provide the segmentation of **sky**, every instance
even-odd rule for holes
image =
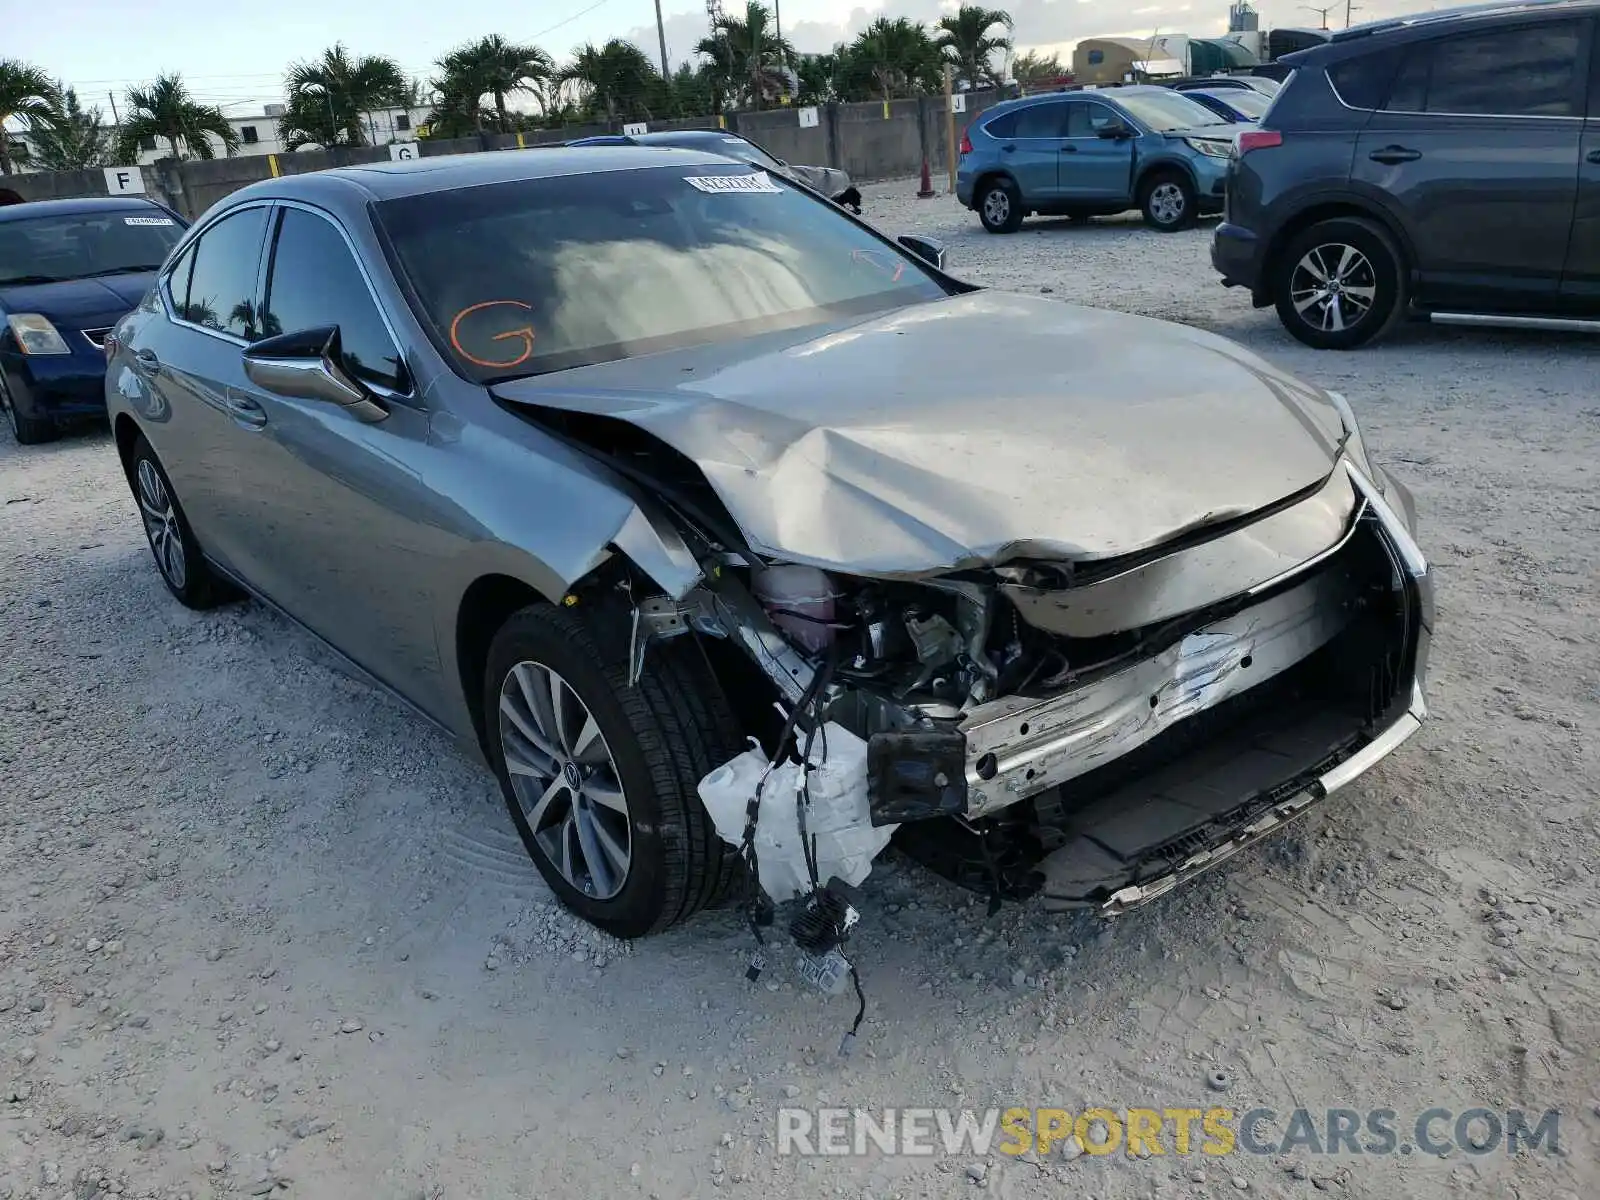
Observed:
[[[180,72],[198,98],[239,116],[259,112],[262,102],[277,100],[285,67],[342,40],[354,53],[391,55],[410,74],[427,78],[435,61],[452,47],[489,33],[536,43],[560,60],[582,43],[624,36],[658,59],[653,0],[558,0],[508,7],[490,0],[394,0],[341,7],[324,0],[284,0],[230,7],[211,20],[197,19],[194,0],[144,0],[132,10],[124,0],[54,0],[48,20],[7,22],[3,54],[41,67],[78,90],[84,104],[99,104],[110,118],[109,92],[120,106],[126,89],[163,73]],[[1227,29],[1227,0],[987,0],[1012,14],[1016,46],[1060,51],[1066,59],[1074,42],[1082,37],[1179,33],[1209,37]],[[777,0],[784,34],[801,52],[822,52],[851,37],[878,15],[904,16],[930,23],[956,8],[955,0]],[[671,67],[689,56],[708,26],[703,0],[661,0]],[[1320,26],[1323,17],[1294,0],[1258,0],[1262,28]],[[1423,0],[1368,0],[1354,7],[1353,22],[1439,7]],[[1328,13],[1330,27],[1344,25],[1343,5]],[[743,2],[723,0],[730,12]]]

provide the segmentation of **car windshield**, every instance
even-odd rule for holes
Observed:
[[[1213,96],[1251,120],[1259,119],[1271,104],[1271,97],[1250,88],[1222,89],[1206,93]]]
[[[483,383],[854,317],[944,297],[947,287],[914,258],[781,177],[734,166],[687,164],[511,182],[387,200],[375,208],[422,313],[463,373]]]
[[[184,231],[174,218],[155,207],[7,220],[0,223],[0,284],[39,283],[157,270]]]
[[[1227,120],[1196,101],[1184,97],[1181,93],[1163,90],[1159,92],[1151,92],[1116,95],[1116,101],[1134,117],[1154,132],[1161,132],[1209,125],[1228,124]]]

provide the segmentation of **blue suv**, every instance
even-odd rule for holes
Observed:
[[[1004,102],[985,111],[962,135],[956,192],[963,206],[975,209],[990,233],[1013,233],[1027,214],[1064,215],[1080,219],[1139,208],[1149,226],[1165,232],[1186,228],[1202,213],[1222,210],[1227,161],[1239,133],[1254,126],[1232,122],[1178,92],[1157,86],[1137,86],[1051,94]]]

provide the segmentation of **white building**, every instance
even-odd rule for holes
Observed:
[[[259,114],[225,117],[239,138],[238,157],[286,153],[280,134],[279,121],[285,110],[284,104],[265,104]],[[415,140],[417,127],[425,125],[430,109],[425,107],[382,109],[363,114],[368,144],[382,146],[391,142]],[[169,154],[171,149],[164,139],[148,138],[141,142],[138,165],[148,165]],[[223,156],[222,147],[212,138],[213,148],[219,157]],[[117,136],[117,127],[108,126],[113,145]],[[21,133],[12,135],[27,143],[29,135]],[[36,169],[19,166],[20,170]]]

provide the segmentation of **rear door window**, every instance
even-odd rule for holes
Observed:
[[[1058,102],[1050,102],[1032,105],[1019,111],[1017,115],[1018,121],[1015,136],[1020,139],[1036,138],[1061,138],[1067,136],[1067,111],[1072,105]]]
[[[1407,53],[1392,86],[1387,106],[1390,110],[1442,114],[1570,117],[1583,114],[1585,71],[1579,55],[1584,45],[1584,29],[1581,21],[1570,20],[1442,38]]]
[[[994,117],[984,124],[983,129],[989,136],[1001,140],[1009,139],[1016,136],[1016,131],[1018,114],[1013,111]]]
[[[202,233],[194,250],[194,260],[185,302],[178,315],[197,325],[251,341],[259,334],[255,308],[256,290],[267,211],[266,206],[254,206],[222,218]]]

